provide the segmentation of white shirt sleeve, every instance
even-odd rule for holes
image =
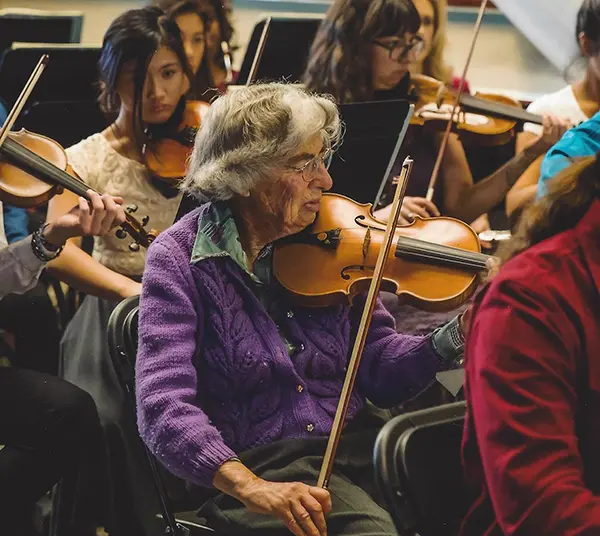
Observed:
[[[23,293],[36,285],[39,278],[40,274],[46,263],[37,258],[33,252],[31,244],[31,236],[4,247],[0,246],[0,299],[10,293]]]
[[[562,89],[554,93],[544,95],[533,102],[528,106],[527,111],[534,114],[540,115],[544,113],[550,113],[569,120],[575,125],[587,120],[588,118],[584,113],[579,105],[573,92],[572,86],[567,86]],[[543,129],[541,125],[526,122],[523,126],[523,130],[541,136]]]

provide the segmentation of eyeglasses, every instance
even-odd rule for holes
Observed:
[[[333,149],[327,149],[322,153],[307,161],[305,164],[300,167],[290,166],[285,166],[291,170],[302,174],[302,176],[305,182],[311,182],[320,169],[321,164],[328,170],[330,166],[333,155]]]
[[[425,44],[423,39],[419,36],[415,36],[409,43],[399,40],[388,42],[382,42],[375,39],[372,43],[385,49],[388,50],[390,59],[399,63],[403,61],[410,52],[412,52],[416,55],[418,55],[423,51]]]

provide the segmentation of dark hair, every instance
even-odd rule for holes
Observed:
[[[397,36],[402,36],[406,33],[417,33],[421,23],[419,14],[411,0],[335,0],[321,24],[311,48],[308,64],[304,74],[303,80],[309,90],[331,94],[341,103],[368,100],[373,95],[373,84],[371,68],[371,43],[374,38]]]
[[[164,0],[157,2],[158,6],[163,9],[168,17],[175,21],[178,16],[186,14],[195,14],[199,16],[203,23],[205,35],[208,31],[209,22],[209,18],[206,12],[201,9],[201,4],[196,0]],[[193,78],[189,94],[191,98],[201,99],[208,89],[214,85],[207,59],[208,50],[206,46],[206,36],[205,41],[204,56],[196,74]]]
[[[173,10],[178,10],[179,13],[194,11],[201,15],[206,22],[207,31],[214,12],[214,15],[219,25],[221,36],[221,41],[226,41],[231,52],[234,48],[232,45],[234,30],[230,19],[231,9],[228,2],[217,0],[154,0],[154,4],[171,14]],[[213,59],[220,63],[224,62],[222,48],[219,46]],[[190,5],[190,9],[186,8],[185,12],[177,9],[180,4]]]
[[[545,196],[526,208],[521,214],[516,231],[511,240],[499,249],[498,256],[503,264],[519,253],[540,242],[575,226],[588,210],[594,200],[600,198],[600,153],[596,156],[586,157],[580,159],[548,182],[548,192]]]
[[[593,47],[593,54],[600,52],[600,0],[584,0],[577,14],[576,33],[577,43],[582,32],[591,42]]]
[[[102,110],[108,117],[117,115],[121,103],[117,91],[118,78],[125,64],[135,60],[133,105],[134,129],[138,137],[142,124],[142,96],[148,65],[157,49],[163,46],[167,47],[176,54],[186,75],[191,79],[186,56],[182,44],[178,26],[158,7],[146,7],[145,8],[129,10],[118,17],[112,22],[104,36],[102,49],[98,65],[99,71],[100,88],[99,102]],[[144,142],[138,139],[140,146]]]

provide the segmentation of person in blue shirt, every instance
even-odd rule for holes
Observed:
[[[541,175],[538,183],[537,192],[537,198],[543,197],[547,192],[547,181],[554,177],[561,171],[571,165],[576,159],[588,156],[592,156],[600,152],[600,112],[598,112],[588,120],[582,123],[578,126],[566,132],[563,136],[547,153],[541,165]]]
[[[28,236],[29,232],[28,226],[29,218],[26,210],[24,209],[5,204],[4,207],[4,225],[6,237],[9,244],[16,242]],[[0,100],[0,125],[4,124],[7,118],[7,111],[4,103]]]

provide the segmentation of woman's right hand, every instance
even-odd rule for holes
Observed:
[[[235,496],[251,511],[256,513],[274,516],[282,520],[291,533],[297,536],[327,536],[327,531],[325,517],[331,510],[331,498],[329,492],[325,489],[298,482],[285,483],[268,481],[257,477],[248,482]]]
[[[405,196],[402,206],[400,216],[398,220],[398,225],[406,225],[411,223],[417,215],[423,218],[428,218],[440,216],[440,212],[434,203],[425,198]],[[392,204],[378,210],[373,213],[375,218],[385,223],[388,221],[391,213]]]

